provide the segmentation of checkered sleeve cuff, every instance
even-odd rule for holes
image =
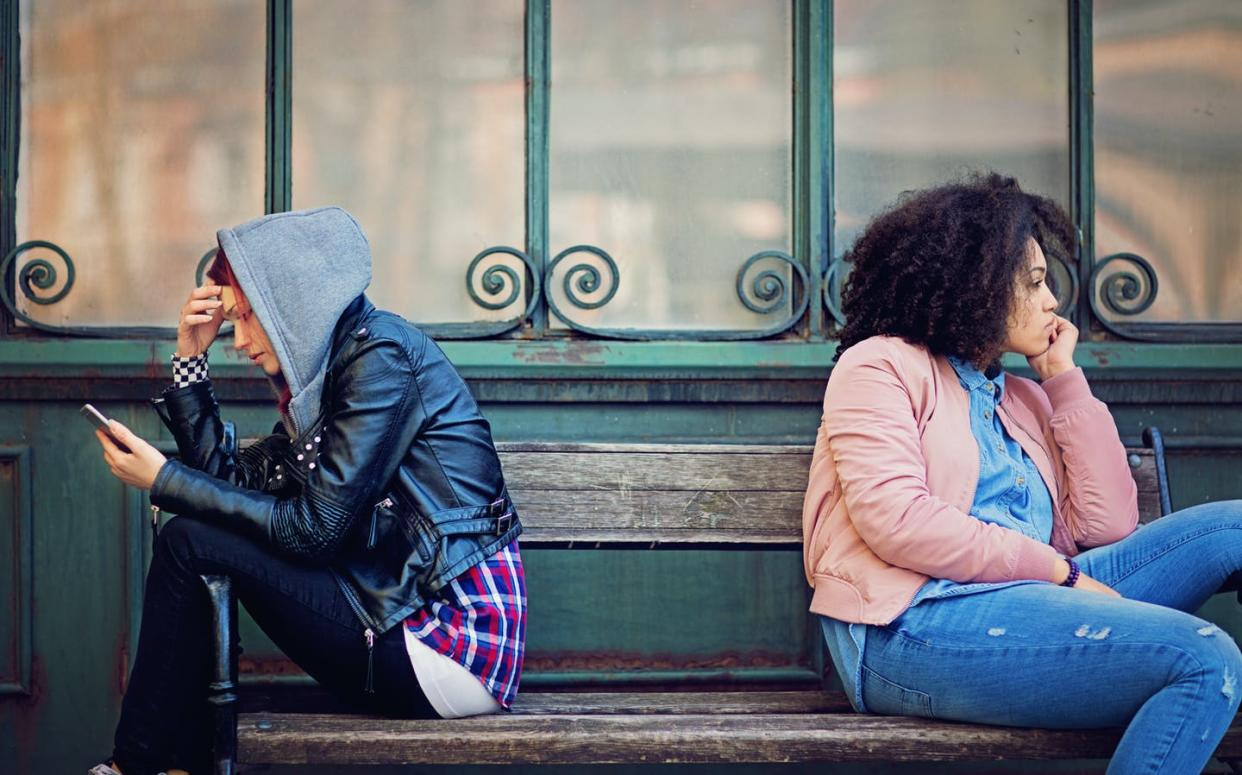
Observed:
[[[181,357],[175,354],[172,355],[173,388],[181,388],[208,379],[208,370],[207,353],[196,356]]]

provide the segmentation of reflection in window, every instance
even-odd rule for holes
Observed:
[[[602,248],[616,260],[621,278],[614,299],[596,310],[581,310],[565,298],[563,273],[573,265],[593,260],[579,253],[567,258],[546,291],[575,321],[596,327],[763,329],[789,316],[789,302],[766,316],[746,310],[736,292],[737,273],[750,256],[764,250],[791,251],[791,25],[789,1],[705,0],[694,3],[669,3],[664,0],[553,0],[551,5],[550,184],[550,253],[584,243]],[[585,302],[599,302],[611,289],[607,271],[596,261],[604,280],[596,292],[576,294]],[[750,277],[768,268],[788,278],[788,270],[774,263],[758,266]]]
[[[1242,321],[1242,227],[1237,200],[1242,189],[1242,5],[1235,0],[1097,0],[1094,7],[1095,159],[1095,219],[1097,260],[1118,252],[1136,253],[1151,262],[1159,280],[1159,294],[1142,319],[1161,321]]]
[[[1065,0],[836,0],[834,7],[833,97],[835,145],[835,255],[843,254],[874,214],[895,200],[900,192],[946,181],[972,169],[992,169],[1015,176],[1025,189],[1069,203],[1067,15]]]
[[[471,300],[466,287],[466,271],[474,255],[491,246],[507,245],[522,249],[525,241],[525,178],[524,5],[522,0],[372,0],[362,4],[322,0],[300,0],[293,7],[293,198],[296,209],[337,203],[355,214],[370,240],[375,264],[370,295],[378,305],[423,323],[513,318],[525,308],[524,296],[497,312],[486,311]],[[498,259],[483,268],[503,264],[524,272],[516,259]],[[476,291],[486,302],[504,299],[486,295],[476,283]]]
[[[41,0],[20,3],[22,117],[17,202],[17,241],[46,240],[62,246],[73,260],[77,280],[63,300],[48,306],[33,305],[18,292],[19,309],[36,320],[57,326],[94,324],[175,326],[202,254],[215,245],[215,230],[262,214],[264,154],[264,12],[262,4],[241,1],[204,3],[187,0],[131,0],[122,4]],[[59,273],[56,285],[37,294],[45,299],[64,288],[64,263],[41,250],[19,258],[19,267],[47,258]]]

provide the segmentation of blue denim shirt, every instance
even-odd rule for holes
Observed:
[[[970,513],[979,520],[1018,531],[1045,544],[1050,541],[1053,523],[1052,501],[1048,490],[1033,462],[1004,428],[998,416],[999,404],[1004,392],[1004,372],[991,379],[969,363],[950,357],[950,362],[969,395],[971,430],[978,447],[980,468],[978,481]],[[856,710],[865,711],[861,695],[860,674],[868,625],[844,622],[821,616],[821,624],[833,663]],[[917,616],[917,606],[927,600],[971,593],[1030,582],[961,583],[945,579],[930,579],[918,591],[904,616]]]

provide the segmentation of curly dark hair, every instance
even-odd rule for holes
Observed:
[[[960,181],[902,194],[896,205],[874,218],[845,257],[853,268],[844,287],[842,309],[847,321],[840,336],[837,359],[851,346],[873,335],[895,335],[938,354],[953,355],[983,367],[999,357],[1015,299],[1015,281],[1027,266],[1026,243],[1033,236],[1047,256],[1072,260],[1076,232],[1067,214],[1049,198],[1023,192],[1015,179],[994,173],[974,173]]]

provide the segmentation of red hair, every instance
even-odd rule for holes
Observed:
[[[218,248],[216,256],[206,273],[206,277],[212,282],[222,286],[227,285],[233,290],[239,304],[248,303],[247,297],[239,283],[228,259],[222,248]],[[282,389],[277,402],[278,410],[282,413],[287,413],[288,407],[292,399],[292,395],[287,383]]]

